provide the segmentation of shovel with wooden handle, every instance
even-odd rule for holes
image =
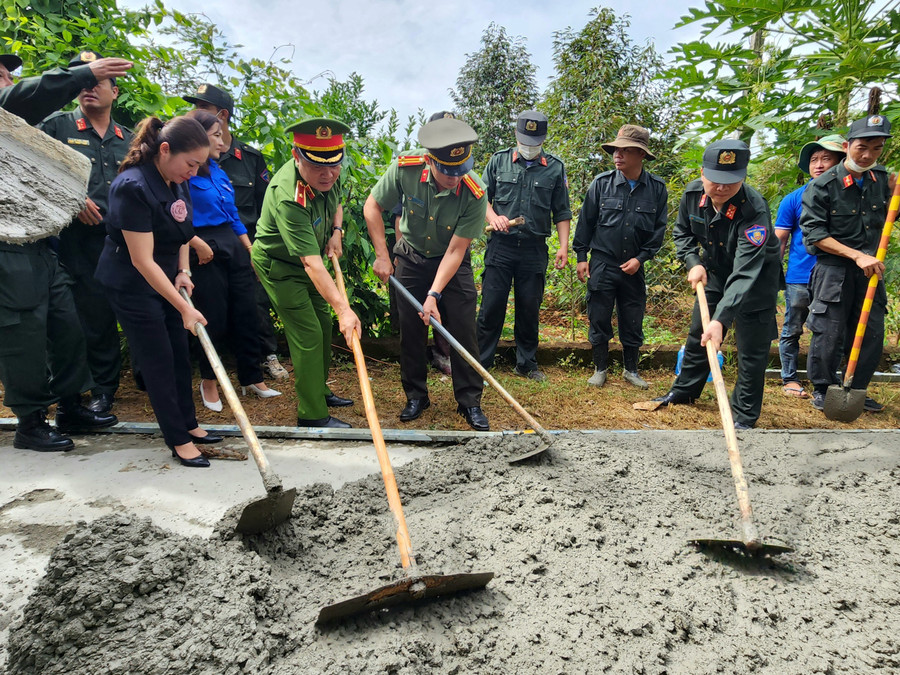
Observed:
[[[227,401],[246,441],[263,481],[266,492],[265,498],[252,501],[245,505],[235,528],[238,533],[256,534],[272,529],[290,518],[296,495],[296,488],[285,490],[281,480],[271,468],[255,432],[243,408],[225,369],[204,326],[198,322],[195,326],[195,332],[213,369]],[[185,289],[181,287],[180,294],[193,308],[193,304]]]
[[[326,623],[357,614],[410,602],[420,601],[427,598],[483,588],[495,576],[492,572],[443,575],[421,575],[417,573],[416,563],[399,493],[380,425],[359,337],[355,330],[350,341],[356,365],[367,418],[380,467],[391,512],[394,516],[397,529],[396,537],[405,578],[362,595],[329,605],[321,609],[316,624]],[[332,254],[331,258],[335,272],[337,287],[346,300],[347,294],[338,258]]]
[[[744,475],[731,408],[718,360],[717,348],[711,340],[707,340],[706,348],[727,446],[741,517],[741,539],[692,539],[691,543],[701,546],[712,546],[729,548],[760,555],[770,555],[794,551],[790,546],[762,542],[753,521],[747,481]],[[709,327],[710,315],[703,282],[698,282],[696,286],[697,297],[704,331]]]
[[[845,422],[853,422],[863,413],[866,395],[865,389],[851,389],[869,316],[879,280],[878,275],[873,273],[870,278],[844,376],[842,385],[832,385],[828,387],[825,398],[823,411],[827,419]],[[893,192],[876,257],[879,261],[884,262],[892,230],[900,208],[900,180],[898,180]]]

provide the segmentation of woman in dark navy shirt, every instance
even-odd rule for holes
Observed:
[[[222,131],[218,118],[208,111],[196,109],[185,116],[197,120],[206,130],[210,144],[209,159],[189,181],[193,208],[193,225],[196,236],[191,241],[191,265],[194,275],[194,303],[208,320],[207,331],[216,348],[227,342],[236,358],[238,378],[244,394],[249,390],[261,398],[270,398],[281,394],[264,383],[260,364],[263,360],[253,273],[249,255],[251,243],[235,205],[233,187],[227,175],[215,161],[226,148],[222,140]],[[193,350],[198,361],[201,375],[200,394],[204,406],[217,412],[222,410],[215,374],[201,347],[195,339]]]
[[[107,237],[95,276],[107,288],[109,300],[127,337],[133,361],[138,364],[155,414],[166,443],[183,465],[194,467],[208,467],[209,463],[194,444],[221,441],[198,427],[193,403],[187,330],[193,331],[196,322],[206,325],[206,319],[180,296],[178,288],[192,292],[187,243],[193,236],[190,195],[186,182],[207,159],[209,142],[205,130],[196,120],[180,117],[163,124],[159,119],[150,117],[142,122],[109,192],[109,211],[106,219]]]

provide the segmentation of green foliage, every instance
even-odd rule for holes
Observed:
[[[449,91],[459,116],[473,127],[480,137],[473,149],[476,167],[483,167],[494,152],[515,144],[514,130],[516,118],[520,112],[534,107],[538,97],[538,90],[535,77],[536,69],[526,48],[524,38],[509,36],[505,28],[492,22],[482,35],[482,48],[468,56],[456,81],[456,88]]]
[[[659,158],[647,168],[666,178],[681,165],[680,158],[671,151],[688,122],[679,109],[679,100],[659,78],[663,70],[663,60],[651,45],[637,46],[628,34],[629,22],[627,16],[619,17],[609,8],[600,7],[591,10],[589,22],[578,32],[569,28],[554,33],[554,59],[556,74],[540,107],[550,119],[547,145],[565,162],[571,194],[583,196],[596,173],[612,168],[611,157],[601,150],[601,144],[614,139],[620,126],[627,123],[644,126],[652,132],[651,147]]]

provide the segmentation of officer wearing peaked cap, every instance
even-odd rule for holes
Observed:
[[[800,224],[808,251],[817,257],[809,283],[810,313],[807,324],[812,335],[807,364],[808,375],[813,387],[812,406],[822,410],[828,385],[841,383],[837,373],[841,359],[849,350],[872,273],[882,277],[885,267],[876,257],[891,195],[890,181],[886,169],[878,163],[887,139],[891,137],[889,120],[882,115],[870,115],[852,123],[843,144],[846,157],[811,183],[803,196]],[[866,390],[882,354],[887,298],[883,280],[879,279],[869,317],[852,385],[854,389]],[[874,413],[884,406],[867,397],[864,408]]]
[[[398,158],[375,185],[364,207],[364,215],[376,255],[373,271],[386,283],[391,273],[424,305],[422,317],[406,302],[399,303],[401,342],[401,379],[408,403],[399,416],[402,422],[417,419],[430,404],[427,387],[426,337],[431,315],[439,320],[469,353],[476,354],[478,348],[475,319],[476,293],[468,246],[482,231],[487,205],[485,186],[472,169],[474,162],[471,149],[478,136],[471,127],[458,119],[442,118],[427,123],[419,130],[418,139],[422,149]],[[475,430],[489,430],[489,423],[481,408],[483,381],[476,371],[454,352],[451,356],[453,386],[459,412]],[[388,251],[381,212],[403,198],[403,206],[399,229],[401,236],[392,253]]]
[[[548,118],[537,110],[526,110],[519,114],[515,133],[517,146],[496,152],[490,159],[483,174],[489,200],[487,219],[492,232],[486,248],[482,278],[482,301],[478,317],[478,333],[481,363],[487,368],[492,367],[505,318],[510,289],[514,286],[515,310],[516,374],[538,381],[546,379],[537,364],[539,318],[549,258],[547,240],[554,225],[559,235],[559,248],[555,257],[555,265],[559,270],[567,264],[571,211],[565,169],[562,160],[542,149],[548,127]],[[510,228],[510,221],[524,216],[524,224]]]
[[[699,281],[705,284],[711,319],[709,326],[704,332],[697,302],[694,308],[681,371],[669,392],[656,400],[665,405],[692,402],[700,395],[710,372],[705,345],[710,339],[718,349],[727,329],[735,325],[739,375],[730,400],[736,428],[743,429],[754,427],[761,412],[765,373],[771,341],[776,337],[775,306],[781,278],[780,245],[772,227],[769,207],[762,195],[744,183],[750,156],[748,145],[739,140],[722,140],[710,144],[704,151],[701,178],[688,184],[681,200],[673,234],[678,256],[688,270],[687,278],[693,289]]]
[[[296,123],[286,129],[293,137],[293,159],[281,167],[273,177],[266,193],[251,256],[260,280],[284,325],[294,369],[299,426],[348,428],[349,424],[329,415],[328,407],[351,405],[352,401],[334,395],[326,385],[331,355],[332,318],[328,305],[337,313],[340,330],[349,345],[353,331],[361,335],[360,321],[338,290],[322,259],[342,252],[343,214],[340,177],[345,145],[343,136],[350,128],[336,119],[316,118]]]
[[[74,111],[54,113],[38,126],[47,134],[84,155],[92,162],[85,207],[59,236],[59,257],[74,280],[73,295],[87,344],[87,361],[95,383],[89,408],[97,412],[109,412],[118,387],[121,364],[119,335],[117,321],[104,288],[93,278],[106,236],[104,218],[108,210],[108,195],[110,186],[127,154],[133,133],[112,118],[112,108],[119,93],[115,78],[106,78],[82,89],[77,98],[79,105]],[[91,63],[103,58],[96,51],[82,50],[69,61],[69,69]]]

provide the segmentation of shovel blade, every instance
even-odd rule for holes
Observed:
[[[550,448],[550,446],[543,443],[535,449],[534,449],[522,454],[511,457],[507,460],[509,464],[513,465],[534,457],[540,456]]]
[[[383,609],[401,604],[416,602],[428,598],[453,594],[465,591],[483,589],[495,574],[491,572],[484,573],[469,573],[450,575],[430,575],[410,577],[381,587],[366,594],[335,603],[322,608],[315,624],[324,624],[348,617],[375,610]]]
[[[245,505],[234,531],[243,534],[258,534],[272,529],[289,519],[291,515],[293,505],[296,498],[296,489],[292,488],[287,490],[277,490],[270,492],[262,499],[252,501]]]
[[[748,543],[738,539],[724,539],[705,538],[701,539],[692,539],[688,541],[699,548],[713,548],[728,549],[740,552],[744,554],[758,556],[775,555],[785,553],[794,552],[793,548],[785,545],[761,542],[757,541]]]
[[[824,412],[826,419],[845,422],[852,422],[859,418],[864,409],[866,390],[846,388],[840,385],[830,385],[827,391],[824,403]]]

